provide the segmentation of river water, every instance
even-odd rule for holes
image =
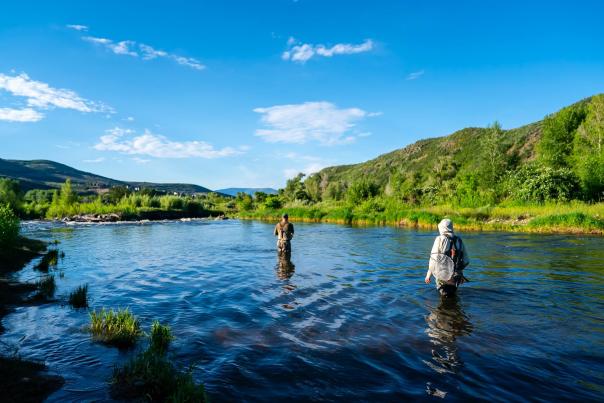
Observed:
[[[291,262],[278,262],[271,223],[232,220],[110,225],[68,226],[46,223],[25,223],[24,234],[46,240],[58,240],[65,255],[57,274],[57,303],[18,309],[3,320],[7,330],[1,341],[17,347],[22,357],[41,360],[67,380],[64,387],[50,397],[49,401],[109,400],[107,381],[115,364],[123,363],[134,353],[94,343],[84,329],[88,322],[87,310],[74,310],[65,304],[68,293],[80,284],[88,283],[92,309],[128,307],[141,319],[146,331],[155,318],[171,326],[176,337],[170,355],[179,366],[193,368],[194,378],[203,382],[212,401],[373,401],[482,399],[494,401],[543,400],[601,400],[604,396],[604,255],[602,237],[484,233],[462,234],[472,263],[465,273],[471,282],[463,286],[455,299],[442,300],[433,286],[422,283],[435,232],[385,227],[356,227],[321,224],[297,224]],[[18,274],[22,280],[33,280],[39,275],[29,267]]]

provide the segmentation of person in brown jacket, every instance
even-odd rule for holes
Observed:
[[[288,215],[283,213],[282,220],[276,224],[274,231],[274,235],[278,237],[277,244],[277,248],[280,255],[285,254],[291,254],[291,240],[294,234],[294,228],[293,224],[288,221]]]

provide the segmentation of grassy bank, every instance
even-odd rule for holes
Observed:
[[[374,199],[354,206],[343,202],[322,202],[310,205],[304,205],[300,203],[293,203],[278,209],[263,208],[238,212],[238,218],[245,219],[278,220],[283,213],[287,212],[293,221],[324,222],[364,225],[394,225],[430,229],[434,229],[442,218],[452,218],[457,229],[468,231],[483,231],[487,230],[518,232],[553,233],[575,233],[604,234],[604,203],[590,204],[578,202],[561,204],[509,205],[491,206],[476,208],[462,208],[449,205],[418,207]]]

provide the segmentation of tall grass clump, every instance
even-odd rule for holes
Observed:
[[[59,258],[60,255],[58,249],[50,249],[42,258],[39,263],[34,268],[41,271],[48,271],[50,267],[57,267]]]
[[[157,320],[153,322],[151,329],[150,342],[149,349],[158,353],[162,354],[166,352],[170,343],[174,338],[174,337],[169,326],[160,324]]]
[[[56,284],[54,275],[50,275],[45,277],[35,283],[38,289],[38,297],[41,298],[49,299],[53,297],[55,293],[56,289]]]
[[[143,333],[140,327],[139,320],[127,309],[109,310],[103,309],[99,312],[94,311],[90,312],[91,325],[89,329],[94,339],[101,342],[119,347],[130,347],[134,345],[138,339]]]
[[[80,286],[70,293],[69,298],[69,304],[76,308],[83,308],[88,306],[87,291],[88,293],[88,284],[83,284],[85,285]]]
[[[190,371],[180,371],[163,355],[150,349],[141,353],[120,368],[115,367],[111,380],[111,394],[115,399],[133,400],[183,402],[206,402],[207,398],[203,384],[196,384]]]

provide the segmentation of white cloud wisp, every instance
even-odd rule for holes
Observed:
[[[157,158],[201,158],[208,159],[224,157],[240,154],[242,152],[230,147],[220,149],[216,149],[211,145],[203,141],[189,141],[181,142],[173,141],[162,135],[154,134],[147,130],[142,135],[135,135],[133,131],[117,127],[113,129],[107,130],[105,135],[101,136],[94,148],[101,151],[114,151],[131,155],[145,155]]]
[[[348,133],[355,125],[355,123],[369,115],[366,111],[358,108],[339,109],[333,103],[323,102],[307,102],[300,104],[280,105],[264,108],[255,108],[254,112],[262,114],[261,121],[269,128],[256,130],[255,134],[270,143],[290,143],[301,144],[311,141],[315,141],[323,145],[333,145],[353,142],[356,138]]]
[[[335,55],[345,55],[361,53],[371,51],[374,46],[374,42],[370,39],[365,40],[363,43],[357,45],[340,43],[329,47],[321,44],[317,45],[302,43],[297,43],[293,37],[288,38],[288,50],[282,53],[282,59],[303,64],[315,56],[332,57]]]
[[[90,36],[85,36],[81,38],[85,41],[102,46],[114,53],[120,55],[127,55],[135,57],[140,57],[146,61],[158,58],[167,58],[172,60],[181,65],[197,70],[202,70],[206,68],[200,61],[194,58],[186,57],[166,52],[166,51],[156,49],[151,46],[141,43],[136,42],[131,40],[127,40],[116,42],[110,39]]]
[[[4,90],[14,96],[26,98],[27,107],[22,109],[4,108],[0,108],[0,120],[26,122],[35,122],[42,119],[44,115],[36,109],[43,109],[45,110],[55,108],[76,110],[85,113],[97,112],[110,113],[114,112],[112,108],[104,104],[87,100],[81,97],[73,91],[66,89],[60,89],[54,88],[43,82],[32,80],[28,75],[24,73],[14,76],[5,75],[0,73],[0,90]]]

